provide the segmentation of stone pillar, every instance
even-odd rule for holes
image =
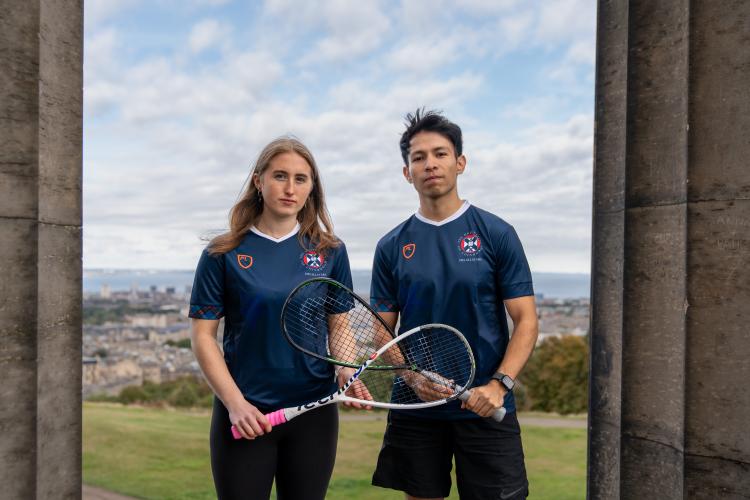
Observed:
[[[750,284],[750,28],[750,1],[600,1],[598,16],[592,284],[592,341],[588,495],[594,498],[750,498]]]
[[[82,147],[82,1],[0,0],[0,177],[0,372],[4,380],[0,387],[0,482],[3,498],[81,498],[81,175]]]

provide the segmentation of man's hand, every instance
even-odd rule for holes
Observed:
[[[443,384],[437,383],[432,381],[423,375],[408,370],[401,374],[404,381],[417,395],[421,400],[426,402],[439,400],[451,397],[455,393],[452,389]]]
[[[483,386],[476,387],[471,390],[471,394],[468,400],[462,403],[462,407],[471,411],[483,417],[489,417],[493,415],[497,409],[503,406],[504,401],[504,397],[507,391],[500,383],[492,379],[489,383]]]

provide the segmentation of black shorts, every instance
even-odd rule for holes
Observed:
[[[211,427],[210,443],[212,471],[218,499],[223,500],[267,500],[275,479],[277,499],[297,499],[324,500],[334,465],[338,432],[338,409],[332,404],[309,411],[253,440],[234,440],[230,430],[231,424],[227,411],[221,402],[215,398]]]
[[[489,418],[456,420],[434,420],[415,417],[397,412],[389,412],[388,422],[372,485],[400,490],[417,497],[447,497],[450,493],[452,460],[455,456],[457,485],[461,500],[475,499],[480,500],[494,499],[513,500],[527,498],[528,487],[519,425],[515,413],[509,413],[500,424]]]

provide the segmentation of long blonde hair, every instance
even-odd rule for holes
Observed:
[[[229,231],[213,238],[208,245],[208,250],[211,255],[223,254],[236,248],[257,221],[263,210],[263,202],[253,180],[256,176],[261,177],[274,158],[281,153],[296,153],[306,160],[312,171],[312,190],[303,208],[297,215],[297,219],[300,224],[298,239],[304,248],[308,243],[314,246],[314,250],[324,255],[327,250],[338,246],[340,243],[333,233],[333,226],[326,205],[318,168],[312,154],[307,147],[296,138],[284,136],[274,140],[261,151],[247,183],[247,188],[229,212]]]

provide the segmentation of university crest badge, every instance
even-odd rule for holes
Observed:
[[[459,240],[459,248],[463,254],[468,255],[473,255],[477,254],[481,250],[482,244],[481,239],[478,233],[470,232],[463,235]]]
[[[322,255],[317,252],[313,251],[308,251],[303,254],[302,259],[302,264],[309,269],[316,271],[321,270],[325,265],[326,261]]]

